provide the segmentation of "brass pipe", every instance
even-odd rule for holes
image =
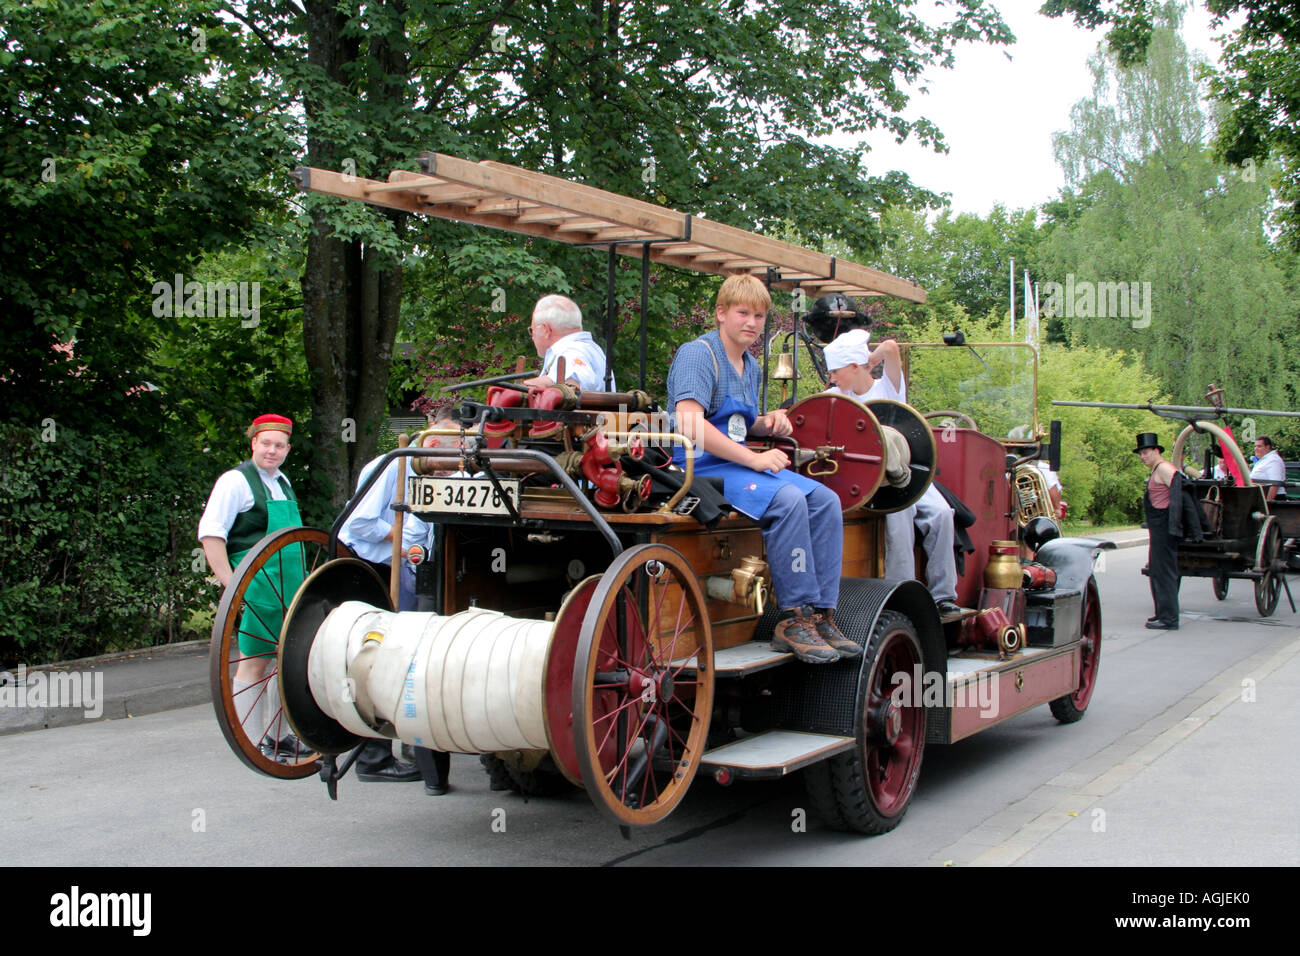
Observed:
[[[689,450],[685,457],[685,470],[686,476],[682,486],[656,513],[669,514],[688,493],[693,480],[694,472],[695,442],[681,433],[654,432],[606,431],[607,437],[628,437],[635,436],[648,441],[669,441],[673,446],[680,445]]]
[[[629,412],[645,411],[655,403],[649,394],[640,390],[629,392],[607,392],[582,390],[578,407],[582,410],[609,411],[625,410]]]

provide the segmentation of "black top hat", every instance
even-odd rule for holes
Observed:
[[[1140,433],[1136,437],[1137,445],[1133,453],[1137,453],[1146,448],[1156,448],[1159,452],[1163,454],[1164,450],[1163,446],[1159,444],[1157,433]]]

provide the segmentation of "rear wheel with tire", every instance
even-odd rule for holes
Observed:
[[[911,678],[925,661],[920,640],[909,617],[894,611],[882,611],[865,648],[857,699],[858,727],[854,749],[805,769],[805,787],[814,809],[831,828],[876,835],[890,831],[900,823],[916,790],[925,745],[926,715],[918,686],[913,695],[897,695],[894,675],[902,673]]]

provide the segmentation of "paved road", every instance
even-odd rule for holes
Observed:
[[[1300,619],[1283,604],[1275,618],[1259,620],[1247,587],[1236,581],[1226,603],[1216,602],[1205,581],[1184,581],[1184,626],[1176,633],[1143,630],[1150,607],[1141,548],[1109,553],[1098,577],[1105,607],[1103,656],[1098,688],[1085,721],[1058,726],[1044,706],[955,746],[929,748],[917,796],[903,824],[891,834],[870,839],[829,832],[809,813],[805,829],[797,826],[805,804],[799,780],[722,788],[702,779],[667,822],[624,838],[595,812],[583,794],[531,801],[491,790],[474,757],[453,758],[451,795],[427,798],[418,785],[366,785],[345,779],[334,803],[317,780],[278,782],[256,776],[229,754],[208,705],[0,737],[1,862],[7,865],[242,864],[533,864],[999,865],[1156,863],[1251,865],[1299,863],[1300,826],[1291,804],[1300,782],[1291,739],[1300,723]]]

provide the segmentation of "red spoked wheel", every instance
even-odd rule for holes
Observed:
[[[1058,698],[1049,704],[1053,716],[1062,723],[1076,722],[1084,716],[1095,687],[1099,665],[1102,633],[1100,600],[1095,578],[1090,578],[1085,593],[1085,604],[1080,647],[1079,683],[1077,688],[1072,694]]]
[[[318,755],[296,738],[284,712],[278,685],[277,645],[285,616],[303,580],[331,557],[348,554],[341,544],[334,555],[327,554],[328,533],[315,528],[295,527],[273,531],[252,548],[237,567],[219,602],[214,622],[209,661],[211,696],[219,725],[230,748],[249,768],[279,779],[298,779],[316,773]]]
[[[704,599],[695,575],[680,552],[663,545],[640,545],[623,552],[599,579],[583,617],[574,661],[572,697],[573,739],[578,776],[595,805],[621,825],[648,825],[666,817],[682,799],[698,768],[704,752],[713,697],[712,639]]]
[[[924,658],[920,640],[910,618],[893,610],[881,612],[867,645],[858,691],[859,727],[855,749],[808,768],[805,772],[806,789],[816,811],[832,828],[879,835],[898,826],[916,790],[924,752],[926,729],[926,714],[919,686],[913,694],[899,694],[894,676],[919,674]]]

